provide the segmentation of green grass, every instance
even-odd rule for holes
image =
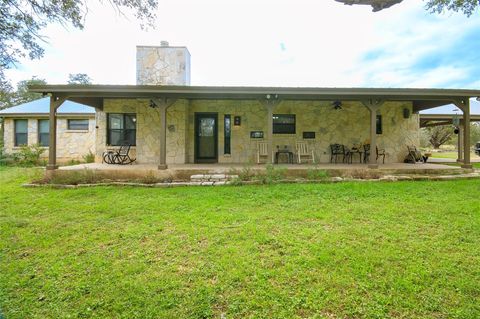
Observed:
[[[0,311],[7,318],[327,318],[449,318],[476,319],[480,317],[480,183],[477,179],[442,182],[354,183],[221,187],[195,187],[163,189],[99,187],[95,188],[56,190],[43,188],[29,189],[19,187],[32,173],[23,169],[0,167]]]
[[[451,159],[457,159],[458,157],[458,153],[456,152],[432,152],[432,158]],[[477,158],[479,156],[472,152],[470,155],[471,159]]]

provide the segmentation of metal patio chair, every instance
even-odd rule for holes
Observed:
[[[347,157],[346,149],[344,145],[340,144],[331,144],[330,146],[331,154],[330,161],[332,164],[335,158],[335,163],[337,163],[338,157],[339,156],[343,157],[342,158],[342,162],[344,163],[346,161]]]
[[[118,150],[109,150],[104,152],[103,157],[103,162],[110,164],[125,165],[132,164],[136,159],[132,159],[129,154],[131,146],[129,145],[121,145]]]

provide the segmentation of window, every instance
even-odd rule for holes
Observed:
[[[88,131],[89,127],[89,120],[87,119],[68,119],[68,130],[83,130]]]
[[[28,145],[28,120],[24,119],[20,119],[22,120],[15,120],[14,123],[15,136],[14,137],[14,146]]]
[[[382,116],[380,115],[376,115],[376,134],[382,134]]]
[[[38,144],[41,146],[48,147],[49,145],[49,120],[43,119],[42,120],[38,120]]]
[[[224,117],[224,154],[231,154],[231,115],[227,114]]]
[[[296,130],[296,119],[295,115],[291,114],[274,114],[273,117],[273,133],[276,134],[295,134]]]
[[[129,145],[136,146],[136,114],[118,113],[111,113],[107,115],[107,144],[112,146]]]

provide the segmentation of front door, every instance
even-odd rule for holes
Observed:
[[[195,163],[217,163],[218,145],[218,131],[217,127],[218,117],[217,113],[195,113]]]

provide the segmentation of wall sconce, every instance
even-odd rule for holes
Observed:
[[[241,117],[239,116],[234,116],[234,126],[240,126],[241,124]]]
[[[410,116],[410,110],[408,108],[404,108],[403,111],[403,115],[404,119],[408,119]]]

